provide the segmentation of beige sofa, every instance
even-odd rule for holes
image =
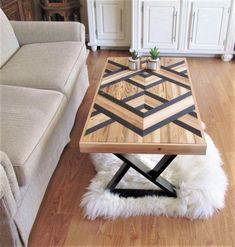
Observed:
[[[70,139],[69,135],[74,123],[76,113],[89,85],[86,62],[87,54],[85,43],[85,36],[84,27],[81,23],[43,22],[9,22],[0,8],[0,97],[0,205],[0,246],[27,246],[29,235],[47,186],[64,148]]]

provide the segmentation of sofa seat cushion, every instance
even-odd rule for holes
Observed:
[[[1,8],[0,9],[0,68],[4,65],[11,56],[18,50],[19,46],[19,44],[14,32],[14,31],[9,21],[6,16],[3,12]]]
[[[14,167],[19,185],[25,185],[33,174],[36,165],[38,165],[38,161],[43,153],[50,136],[56,125],[64,112],[65,107],[67,103],[66,97],[61,93],[56,91],[48,90],[33,89],[29,88],[0,85],[1,104],[0,113],[0,131],[1,135],[0,142],[0,149],[6,153],[11,161]]]
[[[0,84],[7,85],[21,86],[34,88],[56,90],[62,92],[69,98],[75,82],[82,66],[86,61],[87,55],[87,51],[83,42],[69,42],[39,43],[26,45],[22,46],[14,56],[2,68],[0,72]]]

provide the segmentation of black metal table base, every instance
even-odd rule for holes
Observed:
[[[163,157],[156,165],[153,169],[151,169],[133,155],[125,154],[113,154],[124,162],[122,165],[108,184],[106,188],[111,192],[123,197],[141,197],[149,195],[151,196],[155,195],[156,196],[160,196],[177,197],[177,192],[176,194],[175,186],[159,175],[169,166],[169,165],[174,159],[177,155],[164,155]],[[161,189],[155,190],[133,189],[122,189],[116,188],[117,185],[130,168],[132,168],[142,175],[147,179],[160,188]]]

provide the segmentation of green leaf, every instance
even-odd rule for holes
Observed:
[[[155,47],[150,49],[150,55],[153,60],[155,60],[159,58],[160,57],[160,53],[158,49],[157,47],[156,49],[156,45]]]
[[[135,60],[139,59],[140,57],[137,51],[135,50],[132,52],[130,52],[132,59]]]

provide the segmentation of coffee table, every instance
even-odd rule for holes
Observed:
[[[206,144],[203,131],[201,125],[201,121],[192,86],[186,58],[161,57],[161,69],[158,71],[151,71],[147,69],[147,58],[141,59],[141,69],[136,71],[132,71],[128,69],[128,58],[124,57],[107,58],[102,76],[87,119],[80,142],[80,151],[84,153],[112,153],[124,162],[107,186],[107,189],[124,197],[136,197],[150,195],[161,195],[173,197],[177,197],[176,188],[168,181],[159,175],[167,168],[177,155],[202,155],[206,153]],[[132,168],[156,185],[156,190],[130,189],[131,188],[120,189],[116,188],[117,185],[130,168]],[[156,166],[152,169],[147,166],[134,155],[135,153],[144,154],[163,154],[162,158]]]

